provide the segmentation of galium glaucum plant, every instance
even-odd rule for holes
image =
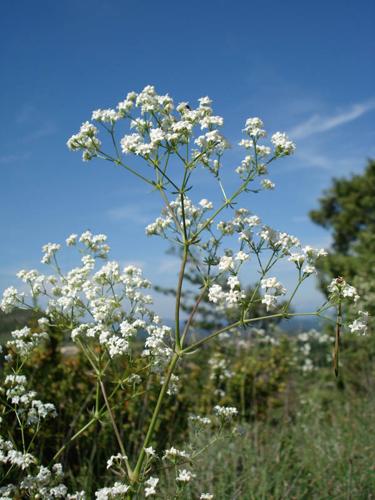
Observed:
[[[34,441],[45,418],[57,418],[53,404],[40,402],[22,371],[25,361],[40,344],[47,341],[51,327],[65,332],[87,358],[94,376],[93,416],[82,429],[76,429],[74,439],[78,439],[87,427],[105,417],[110,420],[118,446],[118,454],[108,457],[107,468],[117,476],[117,480],[95,492],[97,499],[157,497],[159,479],[154,473],[172,464],[176,472],[176,495],[192,487],[196,475],[193,458],[199,450],[182,450],[172,447],[161,452],[155,450],[154,433],[159,419],[169,400],[178,389],[180,362],[214,339],[225,341],[225,334],[236,335],[259,320],[307,315],[332,319],[327,312],[332,307],[337,311],[336,329],[335,368],[337,372],[340,334],[344,325],[345,301],[356,301],[357,292],[340,277],[330,284],[330,300],[314,312],[292,313],[293,300],[303,282],[315,273],[315,262],[326,255],[325,250],[302,245],[297,238],[266,225],[249,208],[250,194],[275,188],[274,183],[266,177],[275,161],[293,154],[296,145],[283,133],[275,132],[268,143],[262,121],[258,118],[247,118],[240,143],[244,151],[243,160],[234,168],[235,186],[229,190],[224,181],[228,167],[223,165],[223,157],[230,144],[222,133],[223,118],[213,114],[211,99],[203,96],[195,109],[183,101],[176,106],[170,96],[157,94],[153,86],[148,86],[139,93],[131,92],[113,109],[99,109],[93,112],[91,122],[84,122],[79,131],[68,140],[69,149],[81,152],[83,160],[103,159],[135,176],[159,194],[162,207],[160,215],[146,227],[146,236],[163,238],[179,249],[180,267],[176,287],[173,328],[166,326],[152,308],[151,285],[136,266],[121,267],[119,263],[109,260],[109,249],[106,236],[85,231],[80,235],[72,234],[64,241],[68,250],[78,250],[77,266],[66,271],[61,259],[62,245],[50,242],[43,247],[42,263],[51,269],[44,274],[35,269],[19,271],[18,276],[30,293],[11,287],[4,291],[1,308],[6,314],[16,307],[35,309],[40,315],[38,332],[27,327],[14,332],[6,346],[4,378],[1,394],[3,414],[14,413],[18,423],[15,430],[21,434],[22,449],[15,449],[15,439],[0,438],[0,464],[4,472],[0,489],[2,498],[26,495],[42,498],[85,498],[85,492],[69,493],[62,481],[63,473],[57,460],[69,442],[56,452],[54,465],[46,467],[30,452],[32,443],[26,439],[25,428],[35,426]],[[150,376],[158,377],[161,389],[135,461],[129,458],[128,449],[131,436],[122,437],[112,406],[113,395],[119,392],[136,397]],[[203,301],[208,299],[217,310],[236,310],[238,319],[215,331],[192,341],[193,321]],[[181,318],[181,303],[187,266],[192,266],[200,278],[196,301],[187,317]],[[220,435],[237,413],[237,408],[216,406],[212,416],[192,416],[191,421],[199,425],[214,426]],[[194,179],[198,168],[206,169],[216,187],[220,201],[217,205],[205,198],[200,200],[194,198]],[[274,269],[281,260],[288,260],[296,278],[295,287],[288,292],[275,275]],[[240,274],[247,265],[258,270],[259,277],[249,298],[241,284]],[[347,327],[354,333],[366,333],[366,313],[359,311],[359,317]],[[116,370],[117,359],[125,359],[133,373],[124,380]],[[260,317],[255,313],[260,302],[266,307],[267,314]],[[137,369],[137,356],[145,360],[142,370]],[[200,498],[213,498],[212,492],[202,492]],[[19,479],[7,483],[9,477]]]

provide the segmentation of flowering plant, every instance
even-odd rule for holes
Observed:
[[[157,495],[159,478],[152,475],[156,463],[176,466],[176,492],[182,492],[196,476],[192,470],[194,454],[171,447],[162,455],[152,447],[155,429],[168,396],[178,390],[178,368],[181,360],[227,332],[232,335],[257,321],[305,315],[325,317],[325,312],[332,307],[337,309],[335,369],[338,370],[338,351],[344,301],[357,299],[356,291],[341,279],[334,280],[330,286],[330,301],[314,312],[294,313],[291,309],[293,300],[303,282],[315,273],[315,261],[325,256],[325,250],[302,245],[297,238],[266,225],[246,207],[237,207],[238,200],[246,201],[248,193],[274,189],[274,183],[266,177],[272,163],[293,153],[296,145],[283,133],[277,132],[271,136],[270,144],[265,142],[266,133],[260,118],[248,118],[243,129],[244,137],[238,144],[246,151],[240,165],[235,168],[237,187],[229,193],[223,180],[223,155],[230,146],[221,131],[224,118],[214,115],[209,97],[202,97],[194,110],[185,101],[176,106],[170,96],[157,94],[153,86],[148,86],[139,93],[131,92],[115,109],[95,110],[91,122],[85,122],[67,144],[72,151],[82,151],[83,160],[103,159],[126,170],[159,193],[163,205],[160,217],[146,227],[146,235],[163,237],[179,249],[181,260],[175,295],[174,328],[166,326],[152,308],[152,298],[146,291],[152,286],[135,265],[121,268],[118,262],[108,260],[110,249],[105,235],[85,231],[80,236],[73,234],[66,239],[66,247],[80,251],[78,266],[65,272],[60,260],[61,244],[49,243],[43,247],[42,263],[51,267],[52,273],[42,274],[36,270],[22,270],[17,275],[30,289],[31,302],[25,293],[12,287],[5,290],[0,308],[7,314],[15,307],[31,308],[39,312],[39,328],[34,331],[28,327],[15,331],[7,345],[5,378],[1,395],[3,414],[14,412],[22,439],[22,450],[16,450],[16,440],[0,438],[0,463],[4,467],[2,498],[38,494],[45,498],[84,498],[84,491],[69,495],[63,483],[61,466],[45,467],[29,452],[44,419],[56,416],[53,404],[40,402],[23,373],[24,362],[41,343],[48,341],[50,329],[66,332],[89,362],[95,379],[95,389],[93,418],[74,434],[75,440],[91,425],[105,416],[110,420],[120,453],[109,457],[107,465],[121,480],[96,492],[97,499]],[[161,387],[144,439],[133,463],[129,457],[129,436],[123,440],[112,406],[112,396],[120,391],[135,396],[151,375],[158,377]],[[191,338],[193,319],[206,298],[219,310],[235,310],[239,317],[227,325],[195,340]],[[209,199],[193,200],[194,175],[199,166],[212,175],[222,199],[217,208]],[[200,280],[197,298],[187,318],[181,319],[182,294],[187,265],[193,266]],[[285,258],[296,271],[296,285],[289,293],[273,274],[276,264]],[[249,265],[258,268],[259,277],[250,296],[245,293],[239,278],[240,270]],[[237,414],[237,408],[216,406],[213,418],[220,432]],[[360,312],[360,318],[349,326],[352,332],[366,332],[365,313]],[[116,370],[117,359],[125,359],[132,374],[124,379]],[[108,134],[112,150],[108,152],[102,144],[99,129]],[[19,469],[20,482],[5,484],[6,478]],[[202,426],[212,422],[208,416],[195,416],[195,422]],[[30,425],[35,428],[32,440],[27,441],[25,431]],[[263,303],[267,313],[261,317],[256,314],[258,304]],[[119,130],[126,123],[131,129],[118,140]],[[140,371],[137,367],[137,357],[146,361]],[[213,498],[211,493],[202,493],[201,498]],[[60,455],[67,443],[55,454],[55,461]],[[128,164],[132,156],[135,164]],[[114,388],[108,392],[110,382]]]

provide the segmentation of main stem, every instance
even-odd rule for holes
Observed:
[[[180,269],[176,294],[175,313],[175,335],[176,349],[178,353],[181,349],[180,326],[180,308],[183,282],[188,255],[188,247],[187,243],[185,243],[183,252],[183,256]]]
[[[170,363],[168,367],[167,374],[161,389],[159,395],[152,417],[144,442],[141,450],[135,467],[130,479],[133,484],[134,484],[138,481],[146,455],[145,448],[147,448],[151,442],[162,404],[165,396],[167,392],[170,380],[180,356],[178,353],[175,353],[172,358]]]
[[[341,299],[340,299],[337,310],[336,328],[335,337],[335,343],[333,357],[333,365],[336,378],[337,376],[338,378],[339,370],[339,359],[340,341],[340,337],[342,321],[342,306]]]

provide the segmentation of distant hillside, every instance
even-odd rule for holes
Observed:
[[[286,319],[282,320],[278,323],[278,327],[282,330],[288,333],[292,334],[304,332],[314,329],[318,331],[322,329],[323,321],[316,316],[306,317],[300,316],[302,317],[294,317],[290,319]],[[168,319],[163,322],[172,328],[174,328],[175,323],[172,319]],[[208,332],[201,332],[202,337],[203,336],[207,335]],[[183,323],[180,324],[183,326]],[[253,324],[256,326],[256,323]]]
[[[291,319],[282,320],[279,325],[281,329],[289,333],[299,333],[305,331],[305,332],[314,329],[319,331],[322,327],[323,321],[319,318],[315,316],[310,317],[295,317]]]
[[[9,314],[5,314],[0,310],[0,344],[4,342],[9,336],[12,331],[24,327],[31,320],[33,316],[33,312],[21,309],[17,309]]]

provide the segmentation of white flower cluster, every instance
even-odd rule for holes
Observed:
[[[214,408],[214,413],[219,417],[225,419],[231,419],[237,415],[238,414],[238,410],[234,407],[228,407],[217,405]]]
[[[312,340],[317,342],[319,344],[326,344],[330,342],[330,337],[328,334],[319,332],[317,330],[313,329],[311,331],[299,333],[297,337],[300,342],[305,343],[311,342]]]
[[[145,482],[145,498],[156,495],[156,487],[159,481],[159,478],[151,477],[149,477]]]
[[[308,373],[312,372],[315,368],[312,360],[308,357],[306,357],[301,368],[304,373]]]
[[[43,253],[44,253],[43,257],[41,261],[44,264],[50,264],[55,254],[60,250],[61,246],[60,244],[52,243],[46,243],[42,248]]]
[[[130,486],[123,484],[125,483],[117,482],[112,486],[103,488],[95,492],[95,498],[98,500],[112,500],[119,499],[117,500],[123,499],[125,494],[130,490]]]
[[[4,290],[2,299],[0,303],[0,309],[6,314],[10,313],[17,306],[23,303],[23,293],[19,292],[15,287],[10,287]]]
[[[171,356],[173,352],[171,348],[166,342],[167,338],[170,338],[171,332],[170,327],[161,324],[159,316],[154,316],[153,323],[148,325],[146,329],[148,336],[145,341],[145,347],[143,351],[143,356],[147,356],[152,358],[154,364],[154,368],[162,368]]]
[[[289,261],[296,264],[297,269],[302,270],[302,273],[306,275],[306,276],[317,272],[315,266],[317,258],[328,256],[328,252],[324,249],[316,249],[310,246],[305,246],[298,252],[294,252],[290,254]]]
[[[255,228],[261,225],[261,220],[257,215],[253,215],[246,208],[241,208],[236,210],[234,219],[227,221],[222,221],[218,223],[217,228],[224,236],[237,234],[238,238],[242,245],[248,245],[248,256],[252,253],[258,253],[263,250],[272,250],[286,256],[295,256],[302,254],[301,259],[308,260],[309,263],[326,254],[322,249],[318,250],[308,247],[302,248],[299,239],[284,232],[280,232],[268,226],[264,225],[255,234]],[[294,253],[291,251],[300,249],[300,254]]]
[[[152,458],[157,456],[155,450],[152,446],[145,448],[145,452],[147,456]]]
[[[213,354],[213,356],[209,359],[208,363],[210,366],[210,379],[214,381],[220,382],[220,383],[233,377],[234,373],[229,369],[228,364],[228,360],[220,353],[218,352]]]
[[[266,132],[263,128],[264,125],[262,120],[261,119],[257,117],[252,117],[254,118],[248,118],[245,123],[245,126],[243,130],[246,133],[251,137],[255,139],[266,136]]]
[[[218,270],[224,272],[230,272],[233,276],[233,285],[237,277],[240,265],[245,261],[250,259],[253,254],[259,259],[261,252],[273,252],[274,261],[286,258],[295,264],[300,274],[300,278],[304,279],[315,272],[315,266],[317,259],[326,256],[327,252],[323,249],[316,249],[310,246],[303,247],[297,238],[284,232],[279,232],[268,226],[261,226],[261,221],[259,217],[250,213],[247,209],[241,208],[236,210],[233,220],[218,222],[217,227],[223,237],[237,234],[241,247],[235,256],[231,254],[224,255],[218,262]],[[262,278],[260,285],[266,292],[262,300],[268,310],[276,306],[278,296],[285,295],[286,289],[274,278]],[[209,300],[223,307],[227,301],[226,307],[240,301],[244,297],[237,294],[226,294],[221,284],[213,283],[209,291]],[[257,226],[260,226],[256,233]]]
[[[362,311],[358,311],[358,317],[353,322],[348,325],[348,327],[351,333],[355,333],[359,335],[366,335],[368,330],[368,326],[369,314],[370,313]]]
[[[170,395],[174,395],[178,394],[179,388],[178,384],[179,382],[179,378],[177,375],[173,374],[172,374],[170,378],[169,385],[168,384],[167,394]],[[162,386],[165,381],[165,377],[163,375],[160,379],[160,383]]]
[[[290,235],[284,232],[280,232],[274,229],[269,226],[263,226],[261,230],[258,234],[261,241],[267,245],[269,249],[281,252],[284,255],[290,255],[292,247],[300,247],[301,243],[300,243],[299,239],[292,235]]]
[[[349,285],[341,276],[332,280],[330,284],[328,285],[329,299],[332,304],[336,304],[344,302],[356,304],[360,299],[357,289],[353,286]],[[365,311],[359,310],[357,319],[347,325],[350,332],[360,335],[366,335],[368,330],[369,313]]]
[[[0,463],[12,465],[24,470],[26,469],[36,462],[36,459],[29,453],[23,453],[15,449],[13,444],[11,441],[7,440],[0,436]]]
[[[128,119],[134,132],[123,136],[121,140],[121,149],[124,154],[133,154],[148,159],[161,147],[171,150],[176,150],[180,145],[185,144],[194,138],[194,129],[199,127],[201,130],[208,129],[207,133],[197,136],[194,142],[200,148],[194,152],[191,164],[192,169],[198,161],[210,167],[209,158],[212,153],[220,153],[229,146],[227,141],[217,129],[223,125],[223,117],[213,115],[212,102],[208,97],[199,98],[199,106],[192,110],[188,104],[183,102],[175,106],[172,98],[167,95],[159,95],[153,86],[148,85],[140,93],[132,92],[127,95],[126,99],[118,104],[116,109],[98,109],[92,113],[92,120],[102,124],[108,123],[113,127],[118,120]],[[87,122],[82,125],[78,134],[69,139],[67,145],[72,150],[82,150],[84,160],[89,160],[98,154],[101,144],[97,137],[98,129],[93,125]],[[138,110],[140,116],[135,116]]]
[[[222,284],[215,283],[216,278],[212,277],[213,284],[209,288],[209,301],[218,304],[220,308],[229,307],[239,303],[246,296],[239,290],[240,284],[237,276],[241,265],[253,255],[257,256],[257,261],[262,251],[273,252],[275,261],[285,257],[290,261],[295,263],[297,268],[303,279],[315,272],[315,265],[318,258],[325,256],[327,252],[322,249],[315,249],[310,246],[302,247],[300,241],[295,237],[286,233],[277,231],[268,226],[261,226],[257,233],[254,229],[261,225],[261,221],[259,217],[250,213],[247,209],[241,208],[236,210],[233,220],[218,222],[217,227],[222,236],[237,234],[241,246],[240,251],[235,254],[229,253],[221,257],[218,263],[218,270],[222,272],[230,272],[231,276],[226,284],[230,291],[225,291]],[[269,310],[277,305],[277,296],[285,295],[286,289],[274,278],[264,277],[259,284],[266,292],[262,300]]]
[[[348,284],[343,278],[339,277],[332,280],[328,287],[327,287],[330,294],[330,301],[334,302],[340,300],[345,300],[353,302],[357,302],[359,298],[359,295],[355,287]]]
[[[314,359],[313,353],[316,345],[320,346],[324,345],[328,345],[331,343],[331,339],[329,335],[324,333],[319,332],[313,328],[312,330],[298,334],[297,339],[297,347],[298,351],[302,356],[302,363],[300,367],[303,373],[309,373],[313,371],[317,368],[314,363]]]
[[[7,375],[4,381],[4,387],[7,388],[5,393],[7,398],[11,404],[17,407],[17,413],[20,419],[24,420],[24,424],[29,426],[38,423],[49,416],[56,417],[56,411],[54,405],[50,403],[43,403],[39,400],[36,399],[36,391],[28,391],[26,388],[27,378],[23,375]]]
[[[28,327],[21,328],[23,329],[13,331],[11,334],[12,340],[7,341],[6,345],[9,350],[16,353],[21,357],[27,357],[30,353],[34,349],[45,340],[49,338],[47,332],[34,332]]]
[[[165,450],[164,454],[163,459],[168,459],[174,462],[179,459],[186,459],[190,458],[190,454],[184,450],[180,450],[174,447],[172,447],[166,450]]]
[[[145,231],[147,235],[159,235],[168,238],[168,232],[179,234],[174,223],[176,219],[181,227],[185,226],[189,234],[197,231],[207,222],[207,218],[204,218],[205,213],[213,208],[213,203],[206,199],[203,199],[199,202],[198,206],[193,204],[191,200],[187,197],[184,198],[184,204],[182,207],[181,198],[177,196],[176,200],[171,202],[169,207],[164,207],[162,211],[162,215],[146,227]],[[174,217],[172,215],[170,211],[172,209]]]
[[[188,483],[197,476],[196,475],[190,471],[186,469],[181,469],[183,470],[179,470],[176,479],[177,482],[186,483]]]
[[[220,309],[230,308],[235,306],[242,300],[247,296],[244,291],[239,289],[240,285],[239,279],[235,276],[230,276],[227,280],[227,285],[228,291],[225,291],[222,286],[218,284],[214,284],[209,288],[208,297],[210,301],[218,305]]]
[[[204,417],[197,415],[191,415],[190,414],[189,419],[193,424],[196,424],[202,426],[210,426],[212,422],[210,418],[208,417]]]
[[[107,469],[109,469],[117,465],[126,460],[127,460],[127,456],[121,454],[121,453],[117,453],[119,454],[113,455],[107,460]]]
[[[251,214],[249,210],[245,208],[240,208],[235,211],[235,216],[232,220],[228,221],[221,221],[217,224],[217,228],[220,233],[225,236],[230,235],[237,233],[241,241],[246,239],[251,240],[253,233],[255,227],[261,224],[260,218],[256,215]]]
[[[240,141],[239,145],[243,147],[247,150],[253,150],[252,155],[248,154],[242,161],[240,166],[236,168],[236,171],[243,180],[253,178],[257,175],[263,175],[268,173],[267,166],[274,158],[290,155],[295,152],[295,144],[289,139],[285,133],[278,132],[271,136],[271,142],[273,146],[273,150],[268,146],[258,143],[258,141],[267,135],[264,129],[263,121],[257,117],[247,119],[243,131],[248,137]],[[261,180],[261,186],[266,190],[275,188],[274,183],[268,179]],[[263,163],[258,160],[262,159]]]
[[[261,302],[266,305],[267,310],[274,308],[277,304],[277,300],[278,296],[285,295],[287,291],[280,282],[278,282],[276,277],[268,277],[270,278],[265,278],[261,280],[261,287],[266,290],[266,292]]]
[[[47,318],[43,318],[38,322],[42,328],[55,324],[62,326],[71,332],[72,341],[87,343],[96,341],[108,354],[111,358],[129,353],[131,340],[140,332],[145,331],[149,333],[145,341],[144,355],[155,357],[155,364],[161,364],[162,359],[167,360],[172,351],[164,342],[169,329],[161,324],[160,320],[149,308],[153,298],[142,291],[151,287],[150,282],[143,277],[140,269],[134,266],[127,266],[122,270],[117,262],[111,261],[105,263],[94,272],[98,259],[106,258],[109,251],[106,235],[94,235],[87,230],[79,238],[76,234],[69,236],[66,241],[68,247],[76,246],[80,242],[84,254],[81,258],[81,265],[64,273],[57,262],[57,253],[62,247],[58,244],[49,244],[43,247],[44,254],[43,262],[57,268],[54,276],[40,274],[37,270],[28,271],[22,270],[17,275],[30,287],[34,305],[39,298],[47,299],[46,308]],[[36,333],[26,327],[14,332],[7,346],[22,356],[26,355],[47,336],[46,332]],[[2,311],[9,312],[18,305],[26,305],[24,297],[14,288],[5,290],[1,304]]]
[[[294,143],[289,139],[285,133],[277,132],[272,136],[271,141],[275,148],[275,154],[278,156],[290,155],[293,154],[296,148]]]
[[[98,130],[95,126],[90,123],[86,121],[81,126],[78,134],[73,135],[67,142],[68,148],[73,151],[79,150],[83,151],[82,157],[84,161],[90,160],[97,155],[101,146],[101,141],[97,138]]]
[[[63,472],[61,464],[54,464],[51,469],[44,466],[36,466],[37,459],[29,453],[24,453],[16,450],[12,442],[4,439],[0,436],[0,463],[12,468],[16,467],[24,471],[25,476],[21,478],[18,485],[10,484],[0,487],[0,498],[3,500],[11,500],[15,498],[42,498],[47,500],[51,500],[59,498],[73,500],[84,500],[85,496],[84,492],[79,492],[69,495],[67,488],[62,482],[63,476]],[[30,470],[35,469],[35,474]]]
[[[55,464],[51,470],[44,466],[40,466],[36,475],[29,474],[20,484],[21,488],[27,491],[29,494],[40,495],[40,498],[50,499],[59,498],[67,498],[67,487],[60,482],[63,478],[63,472],[61,464]]]

